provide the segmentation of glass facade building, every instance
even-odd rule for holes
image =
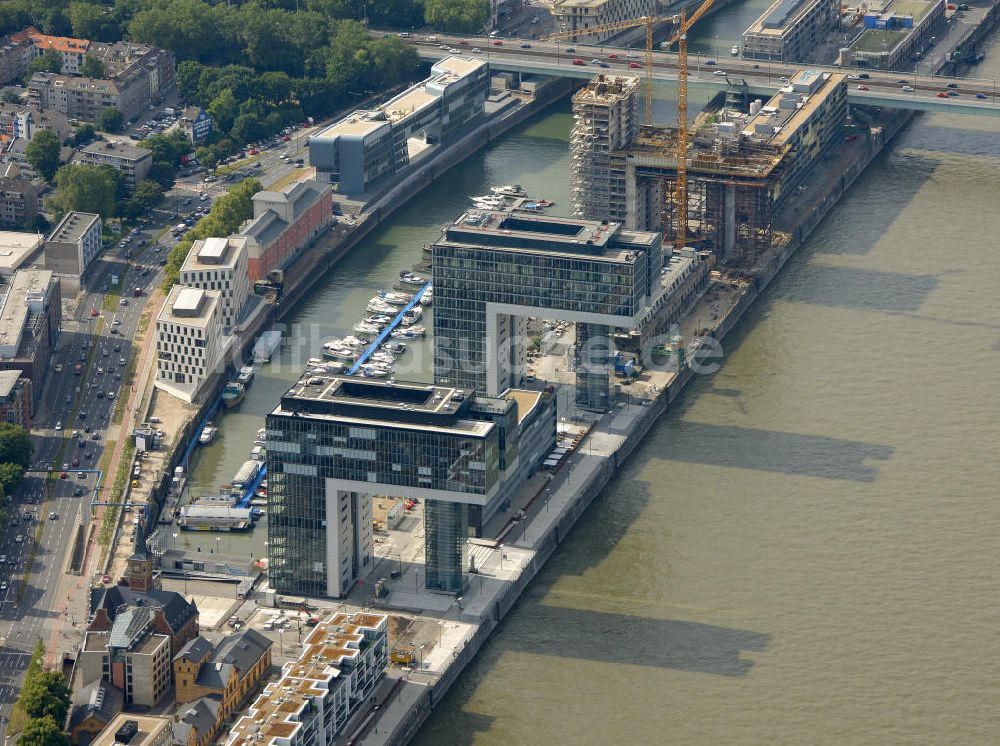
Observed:
[[[508,407],[475,398],[472,390],[423,384],[360,380],[346,376],[320,378],[305,376],[288,391],[266,419],[267,464],[269,475],[268,512],[268,549],[271,583],[278,592],[314,596],[343,596],[357,578],[369,570],[372,557],[370,494],[417,498],[425,501],[427,587],[460,593],[469,531],[468,505],[484,505],[495,499],[500,490],[502,462],[516,452],[516,443],[501,442],[501,431],[511,423]]]
[[[491,397],[522,383],[525,363],[523,340],[515,340],[518,318],[526,316],[563,319],[597,327],[634,328],[657,290],[663,261],[659,234],[625,230],[619,224],[521,213],[515,211],[468,211],[448,227],[433,247],[434,305],[434,379],[441,384],[473,388]],[[584,381],[578,375],[577,402],[598,409],[608,396],[599,389],[608,387],[608,374],[590,365]]]

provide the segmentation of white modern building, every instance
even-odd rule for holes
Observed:
[[[448,146],[465,136],[484,119],[484,106],[489,84],[489,67],[485,59],[450,56],[434,64],[429,78],[374,109],[357,111],[309,138],[309,162],[316,170],[318,180],[335,185],[340,193],[357,196],[371,193],[411,164],[435,151],[435,146]]]
[[[233,339],[223,335],[222,310],[222,295],[220,291],[178,286],[172,288],[156,320],[158,361],[155,386],[187,402],[197,401],[213,375],[220,371],[224,354]]]
[[[231,236],[227,238],[212,237],[194,242],[180,270],[179,282],[187,287],[218,291],[221,295],[221,307],[222,323],[227,334],[234,331],[249,294],[249,280],[247,268],[247,238],[242,236]]]
[[[337,613],[314,627],[303,640],[300,658],[285,663],[280,678],[268,684],[247,711],[230,729],[228,737],[218,739],[227,746],[333,746],[349,720],[374,692],[388,668],[388,618],[385,614],[357,612],[351,614]]]
[[[57,275],[79,278],[91,263],[100,253],[103,247],[101,218],[98,214],[78,212],[68,212],[51,233],[44,246],[45,266]]]

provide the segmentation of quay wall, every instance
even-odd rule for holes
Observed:
[[[531,543],[535,554],[524,566],[517,578],[508,585],[489,610],[476,619],[463,614],[463,621],[478,623],[477,630],[434,684],[420,690],[406,715],[382,742],[394,746],[404,746],[412,738],[464,669],[473,659],[490,636],[586,510],[623,466],[632,453],[693,377],[693,370],[689,367],[682,370],[655,400],[641,407],[641,414],[632,421],[619,446],[609,458],[581,463],[578,468],[589,469],[573,500],[562,508],[562,512],[545,533]],[[721,320],[711,335],[720,342],[734,329],[755,300],[854,182],[912,118],[913,112],[905,112],[894,118],[873,142],[864,156],[847,165],[836,186],[803,217],[789,241],[771,257],[739,300]]]

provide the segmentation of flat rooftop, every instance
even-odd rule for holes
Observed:
[[[779,146],[785,144],[810,117],[814,114],[818,107],[846,81],[846,75],[841,73],[824,73],[814,70],[804,69],[794,73],[787,84],[774,95],[746,125],[742,134],[749,138],[758,138]]]
[[[192,271],[205,271],[234,268],[241,248],[245,250],[247,238],[239,236],[234,236],[227,238],[212,237],[194,242],[181,268],[181,272]]]
[[[95,739],[90,742],[92,746],[114,746],[121,743],[116,739],[116,734],[128,720],[136,723],[138,730],[129,742],[129,746],[147,746],[163,742],[163,733],[171,728],[172,719],[168,717],[141,715],[133,713],[119,713]],[[169,734],[166,741],[170,742]]]
[[[53,275],[50,270],[17,270],[7,286],[0,286],[0,348],[0,356],[10,358],[17,356],[31,312],[40,309],[46,297]]]
[[[822,0],[777,0],[747,29],[746,33],[779,36],[783,34],[805,15],[813,10]]]
[[[17,382],[21,376],[21,371],[16,369],[0,371],[0,398],[6,398],[10,396],[16,386]]]
[[[174,323],[188,326],[205,327],[208,323],[216,304],[220,301],[221,293],[215,290],[207,290],[182,286],[175,286],[171,290],[157,318],[157,323]]]
[[[41,247],[44,242],[44,235],[37,233],[6,231],[0,231],[0,274],[10,274],[31,258]]]
[[[325,418],[351,424],[422,430],[443,433],[461,433],[483,438],[492,428],[494,424],[470,418],[467,413],[475,393],[473,389],[412,382],[401,382],[342,375],[317,376],[306,373],[283,396],[272,414],[289,415],[293,412],[316,418]]]
[[[92,213],[76,212],[69,212],[62,219],[50,235],[48,240],[63,242],[77,242],[94,224],[100,220],[100,216]]]
[[[543,395],[543,392],[523,389],[508,389],[503,395],[512,399],[517,403],[518,409],[518,423],[520,424],[538,404]]]
[[[559,255],[625,264],[634,264],[640,260],[640,250],[653,247],[660,238],[657,233],[626,230],[621,224],[523,213],[515,210],[477,210],[466,211],[453,223],[447,226],[439,244],[467,245],[487,248]]]
[[[639,77],[617,76],[600,74],[573,95],[573,102],[579,104],[592,104],[609,105],[631,94],[639,85]]]
[[[854,51],[875,54],[890,52],[906,39],[910,31],[909,29],[866,29],[851,46]]]
[[[107,155],[119,157],[129,160],[140,160],[146,157],[151,157],[152,151],[146,148],[132,145],[123,141],[97,141],[81,149],[79,152],[87,154],[100,155]]]

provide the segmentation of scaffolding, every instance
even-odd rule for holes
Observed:
[[[639,78],[599,75],[573,96],[574,124],[571,135],[571,200],[574,216],[597,220],[603,220],[626,223],[626,179],[624,158],[619,155],[639,133],[638,106]]]

